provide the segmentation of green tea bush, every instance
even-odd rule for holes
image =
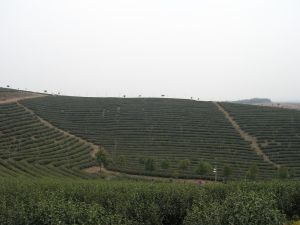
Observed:
[[[275,199],[269,195],[265,195],[265,193],[257,193],[252,191],[247,193],[239,191],[230,194],[222,204],[220,201],[212,201],[202,200],[195,202],[192,208],[185,219],[184,225],[238,225],[242,224],[253,225],[281,225],[285,222],[285,218],[284,214],[277,209]]]
[[[184,221],[184,225],[217,225],[222,224],[222,217],[223,209],[219,203],[217,202],[205,202],[201,201],[196,203],[195,203],[190,211],[186,217]]]
[[[167,183],[148,181],[89,180],[69,179],[40,179],[18,178],[0,178],[0,224],[8,225],[51,224],[55,225],[59,224],[70,225],[80,224],[127,225],[192,225],[203,224],[207,225],[250,224],[283,224],[285,214],[290,221],[300,215],[299,210],[300,183],[284,181],[262,183],[258,182],[233,182],[225,184],[210,184],[200,187],[195,184]]]
[[[274,198],[264,193],[254,192],[252,191],[247,193],[241,192],[234,193],[229,196],[224,203],[223,208],[223,224],[234,225],[242,224],[253,225],[280,225],[284,224],[285,220],[285,215],[276,208],[276,202]]]

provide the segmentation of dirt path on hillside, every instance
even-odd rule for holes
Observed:
[[[33,111],[22,104],[18,102],[17,101],[17,105],[18,105],[23,108],[29,113],[33,115],[42,123],[46,126],[50,128],[54,129],[60,132],[61,133],[63,133],[66,137],[70,137],[75,138],[81,142],[82,143],[88,145],[92,148],[91,154],[92,158],[95,158],[96,153],[99,151],[99,146],[85,140],[72,134],[65,131],[53,125],[47,121],[43,119],[36,114],[35,115],[34,111]]]
[[[33,95],[18,97],[13,97],[2,100],[0,98],[0,104],[4,104],[15,103],[22,100],[36,98],[40,97],[44,97],[46,95],[40,94],[33,94]]]
[[[46,126],[50,128],[54,129],[62,133],[67,137],[71,137],[75,138],[80,141],[80,142],[88,145],[91,146],[92,150],[90,154],[92,158],[95,158],[96,153],[100,150],[100,146],[94,144],[74,135],[67,132],[53,125],[47,121],[43,119],[37,115],[33,111],[22,104],[18,102],[16,102],[16,104],[23,108],[29,113],[35,117],[42,123]],[[170,179],[181,183],[196,183],[200,180],[198,179],[182,179],[168,178],[152,176],[141,175],[137,175],[122,173],[116,171],[112,171],[102,167],[100,170],[106,174],[114,176],[119,176],[124,175],[130,178],[139,179],[151,180],[162,181],[170,181]],[[87,173],[95,174],[99,173],[100,169],[100,167],[98,166],[94,166],[81,170]],[[213,182],[211,181],[207,181],[207,183]]]
[[[269,159],[269,157],[263,152],[258,143],[256,138],[247,133],[243,130],[241,128],[237,122],[234,119],[221,105],[216,102],[213,103],[217,106],[217,107],[224,115],[236,130],[244,140],[250,143],[252,148],[256,153],[258,155],[263,157],[264,161],[265,161],[273,165],[274,167],[279,168],[279,165],[278,165]]]

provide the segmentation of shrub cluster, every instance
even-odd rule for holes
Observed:
[[[33,224],[71,224],[136,225],[178,225],[203,224],[207,225],[240,224],[259,224],[270,225],[283,224],[285,220],[297,219],[300,214],[300,183],[286,181],[262,183],[243,183],[211,184],[201,187],[194,184],[166,183],[157,183],[142,181],[106,181],[66,179],[33,179],[20,178],[16,179],[0,179],[0,224],[26,225]]]

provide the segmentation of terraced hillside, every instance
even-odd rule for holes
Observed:
[[[222,103],[223,107],[233,116],[243,130],[256,137],[261,148],[268,157],[277,164],[291,168],[294,170],[296,176],[300,178],[300,112],[296,110],[274,108],[258,106],[243,105],[227,103]]]
[[[201,161],[206,161],[218,167],[219,175],[222,176],[221,168],[226,164],[230,165],[233,169],[234,177],[244,177],[248,169],[254,164],[258,164],[260,177],[270,178],[275,176],[275,167],[264,161],[262,157],[257,155],[248,142],[244,141],[219,109],[212,102],[200,102],[188,100],[172,99],[150,99],[140,98],[132,99],[110,98],[88,98],[53,96],[45,97],[21,101],[38,115],[60,128],[98,145],[104,146],[110,153],[114,161],[112,168],[127,172],[157,175],[170,175],[176,171],[189,176],[195,176],[196,165]],[[141,159],[153,156],[156,167],[154,171],[145,171]],[[178,162],[185,159],[190,160],[191,166],[185,171],[178,169]],[[167,159],[170,163],[170,169],[161,169],[160,164]],[[120,158],[127,159],[120,162]]]
[[[72,137],[64,133],[41,122],[36,116],[32,114],[19,104],[16,103],[12,104],[0,104],[0,176],[31,176],[35,177],[48,176],[71,177],[89,177],[80,170],[93,164],[93,160],[90,153],[92,151],[91,146],[81,142],[78,138]]]

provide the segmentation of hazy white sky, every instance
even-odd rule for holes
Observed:
[[[153,0],[149,1],[137,0],[1,0],[0,8],[0,86],[10,85],[16,88],[25,88],[37,91],[47,90],[55,92],[59,91],[64,94],[90,96],[120,96],[124,94],[128,96],[159,96],[164,93],[167,97],[198,98],[205,100],[226,100],[256,97],[268,97],[278,101],[289,100],[300,100],[300,0],[292,0]]]

